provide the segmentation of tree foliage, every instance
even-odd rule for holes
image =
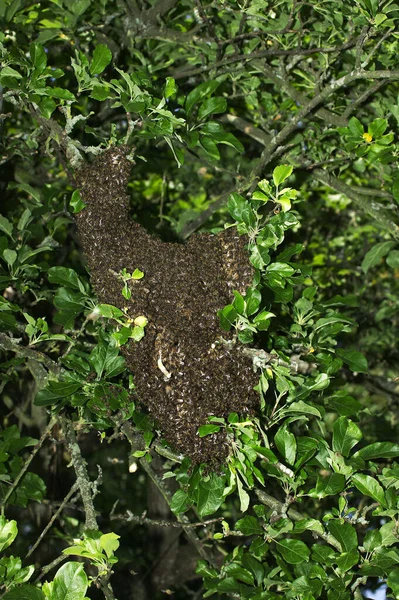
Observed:
[[[176,598],[213,596],[265,600],[276,598],[358,600],[379,586],[392,598],[399,597],[397,417],[398,399],[398,172],[399,92],[397,61],[399,7],[393,0],[301,1],[52,0],[30,3],[20,0],[0,0],[1,111],[0,320],[2,427],[0,434],[0,582],[3,599],[163,598],[173,590]]]

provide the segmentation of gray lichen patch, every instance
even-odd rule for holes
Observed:
[[[76,216],[79,235],[90,273],[93,286],[101,302],[127,309],[131,319],[143,314],[148,320],[145,337],[138,343],[132,342],[122,348],[128,367],[133,374],[139,400],[147,406],[171,446],[192,458],[194,462],[220,463],[229,452],[224,433],[198,438],[198,426],[207,423],[208,415],[226,416],[231,412],[246,413],[254,410],[258,400],[254,387],[258,379],[252,368],[252,360],[241,353],[238,345],[214,344],[222,334],[228,340],[232,336],[220,329],[217,312],[232,300],[233,289],[242,292],[251,284],[253,274],[245,247],[246,241],[231,228],[217,235],[195,234],[186,244],[166,243],[149,234],[129,217],[129,197],[126,191],[132,165],[127,159],[128,147],[119,147],[106,151],[92,163],[76,173],[76,180],[86,208]],[[128,281],[132,297],[127,301],[122,295],[122,281],[114,275],[123,269],[130,273],[139,268],[145,275],[142,279]]]

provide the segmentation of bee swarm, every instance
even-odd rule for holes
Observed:
[[[120,349],[133,375],[139,401],[147,406],[169,444],[176,450],[188,456],[196,463],[220,464],[229,452],[224,432],[200,438],[197,433],[199,426],[208,423],[208,416],[226,417],[230,412],[247,413],[256,409],[258,397],[253,388],[259,380],[252,368],[252,360],[242,355],[238,344],[215,344],[221,333],[226,340],[232,340],[232,333],[221,332],[217,311],[232,301],[233,289],[243,293],[252,281],[253,273],[245,246],[246,240],[232,228],[217,235],[195,233],[186,244],[162,242],[129,218],[130,202],[127,190],[132,164],[126,157],[130,149],[124,146],[107,150],[92,163],[76,172],[76,181],[86,207],[76,215],[78,231],[94,289],[101,303],[111,304],[121,309],[126,308],[131,320],[142,314],[148,319],[144,338],[138,343],[131,341]],[[138,268],[145,273],[143,279],[130,281],[131,297],[128,301],[122,295],[122,281],[114,276],[125,268],[129,273]]]

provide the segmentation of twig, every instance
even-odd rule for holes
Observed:
[[[204,73],[210,70],[240,62],[249,61],[259,58],[282,56],[306,56],[318,53],[329,53],[340,52],[353,46],[355,42],[351,41],[337,48],[298,48],[290,50],[282,50],[278,49],[268,50],[263,50],[249,54],[236,55],[208,65],[189,70],[177,71],[173,72],[172,74],[175,79],[185,78],[189,78],[195,75]]]
[[[356,47],[356,68],[360,68],[361,66],[361,52],[365,43],[368,39],[370,30],[368,25],[364,27],[363,27],[362,31],[359,36],[357,40]]]
[[[327,86],[296,113],[292,120],[275,136],[273,137],[269,146],[264,149],[258,162],[252,171],[248,179],[252,182],[261,174],[264,169],[270,162],[274,150],[283,143],[285,139],[295,131],[298,124],[301,121],[311,112],[330,97],[334,93],[339,89],[348,85],[360,79],[386,79],[395,80],[399,79],[399,70],[389,71],[384,70],[376,71],[371,71],[355,70],[333,82]]]
[[[39,575],[34,582],[34,583],[38,583],[42,578],[59,564],[63,561],[67,559],[67,555],[60,555],[50,563],[49,564],[42,567]]]
[[[98,529],[92,495],[92,487],[87,470],[87,464],[81,453],[79,445],[77,441],[73,424],[65,415],[60,417],[60,421],[68,449],[71,455],[71,463],[74,468],[77,480],[77,484],[80,492],[85,511],[85,527],[90,530],[96,530]]]
[[[263,65],[258,68],[265,73],[269,79],[271,79],[276,86],[281,89],[293,100],[303,106],[309,102],[309,98],[304,94],[295,88],[284,78],[279,75],[268,65]],[[339,115],[335,114],[324,108],[320,108],[314,113],[328,123],[334,126],[345,126],[347,123],[346,119]]]
[[[325,171],[316,168],[313,172],[314,177],[324,184],[345,195],[354,202],[365,212],[374,218],[382,227],[396,238],[399,239],[399,227],[394,221],[394,216],[391,212],[375,202],[370,201],[361,194],[357,192],[350,186],[334,176]]]
[[[384,41],[395,31],[394,28],[389,28],[385,33],[378,41],[374,47],[372,49],[370,53],[364,61],[360,65],[362,69],[366,68],[367,66],[370,62],[372,58],[379,48]]]
[[[346,121],[350,115],[362,104],[372,95],[390,80],[385,80],[379,81],[373,85],[364,92],[356,99],[350,102],[348,106],[342,115],[342,119],[343,117]]]
[[[50,372],[56,375],[60,374],[60,367],[44,353],[22,345],[20,343],[21,339],[12,338],[3,333],[0,333],[0,349],[7,351],[13,352],[16,354],[27,358],[38,363],[42,363]]]
[[[259,500],[264,504],[270,508],[278,515],[283,514],[284,509],[285,505],[281,502],[272,496],[257,488],[255,488],[255,492]],[[321,533],[317,531],[312,531],[312,533],[321,538],[334,547],[340,552],[342,552],[341,544],[330,534],[325,533]],[[287,512],[288,517],[297,522],[305,519],[306,517],[294,509],[289,508]]]
[[[68,449],[71,455],[71,462],[74,468],[77,480],[76,483],[81,496],[85,512],[85,528],[91,530],[99,530],[96,518],[96,514],[93,501],[94,492],[93,485],[89,478],[86,461],[82,456],[79,445],[77,441],[73,424],[64,414],[60,420]],[[109,567],[106,575],[99,576],[98,582],[106,600],[116,600],[109,579],[112,573]]]
[[[160,18],[173,9],[176,4],[177,4],[178,0],[159,0],[146,12],[146,20],[155,24],[159,22]]]
[[[55,424],[57,419],[52,418],[43,433],[41,437],[37,443],[34,447],[29,457],[25,462],[21,470],[12,484],[4,498],[0,502],[1,509],[1,513],[4,514],[4,508],[6,503],[12,494],[15,490],[22,478],[25,474],[27,470],[33,459],[42,446],[46,438]]]
[[[234,186],[220,196],[208,206],[208,208],[201,212],[200,215],[185,225],[182,229],[180,233],[181,239],[186,239],[204,223],[218,210],[226,203],[231,193],[235,192],[237,190],[237,186]]]
[[[29,550],[24,559],[26,559],[34,552],[56,520],[61,513],[64,509],[71,498],[76,491],[78,491],[78,484],[79,483],[75,482],[55,513],[54,514],[33,545]]]
[[[194,527],[204,527],[208,525],[222,521],[223,517],[216,518],[208,520],[202,522],[188,523],[184,523],[173,521],[158,520],[136,515],[134,515],[131,511],[127,510],[125,514],[119,514],[110,516],[110,520],[121,520],[127,522],[132,522],[137,523],[141,525],[147,525],[165,527],[180,528],[187,527],[185,528]]]
[[[227,202],[228,198],[232,192],[248,190],[248,195],[255,189],[259,176],[268,164],[278,155],[282,154],[287,149],[281,144],[297,129],[298,123],[339,89],[347,86],[351,83],[360,79],[376,79],[395,80],[399,79],[399,70],[391,71],[371,71],[355,70],[333,82],[326,87],[298,111],[290,122],[277,134],[270,138],[265,133],[251,125],[248,129],[245,129],[243,120],[230,119],[231,122],[265,147],[257,163],[249,175],[244,181],[225,192],[194,220],[186,224],[181,233],[182,239],[186,238],[197,229]],[[397,234],[397,226],[389,222],[390,216],[386,215],[381,207],[372,208],[362,200],[360,195],[356,195],[356,199],[347,195],[359,203],[363,209],[371,214],[392,233]],[[341,187],[350,188],[342,183]]]
[[[242,354],[251,358],[253,362],[254,369],[259,368],[265,368],[267,364],[278,365],[289,367],[292,372],[305,374],[317,368],[316,363],[310,363],[300,359],[300,356],[296,354],[291,354],[289,362],[288,362],[280,358],[278,355],[269,353],[261,349],[244,347],[242,350]]]

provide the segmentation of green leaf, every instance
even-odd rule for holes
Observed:
[[[86,205],[83,201],[80,194],[79,190],[75,190],[72,194],[70,202],[70,205],[72,209],[74,214],[76,214],[80,212],[84,209]]]
[[[323,498],[330,495],[336,495],[343,491],[345,487],[346,479],[344,475],[337,473],[330,473],[326,475],[323,475],[319,473],[316,485],[315,492],[312,494],[310,494],[312,497]]]
[[[26,227],[32,220],[32,214],[29,208],[26,208],[20,218],[18,222],[17,228],[19,231],[23,231]]]
[[[3,552],[6,548],[10,546],[15,539],[17,535],[18,531],[17,524],[15,520],[8,520],[2,515],[0,518],[0,552]]]
[[[221,326],[225,331],[229,331],[237,318],[237,312],[233,305],[227,305],[221,310],[217,313],[219,317]]]
[[[310,551],[307,545],[303,542],[299,540],[293,539],[284,539],[282,540],[276,540],[276,545],[278,550],[286,562],[290,564],[300,564],[304,562],[309,560],[310,555]]]
[[[11,269],[17,259],[17,252],[13,250],[9,249],[5,249],[3,253],[3,257],[4,259],[10,267]]]
[[[97,379],[100,380],[104,373],[108,377],[114,377],[122,372],[125,367],[125,361],[123,357],[119,355],[119,349],[116,347],[112,347],[106,342],[100,342],[92,351],[89,359],[91,364],[97,375]]]
[[[2,68],[0,72],[0,78],[2,79],[6,77],[10,77],[18,79],[22,78],[22,75],[17,71],[11,67],[7,66],[3,68]]]
[[[145,335],[145,330],[143,327],[139,326],[135,326],[131,331],[130,337],[136,342],[139,342]]]
[[[48,95],[49,96],[53,98],[61,99],[69,101],[73,101],[75,100],[75,96],[73,93],[66,89],[58,87],[46,87],[45,90]]]
[[[348,523],[341,523],[341,521],[337,519],[328,521],[328,528],[333,537],[339,542],[344,552],[349,552],[353,550],[357,550],[358,544],[358,540],[356,531],[354,527]]]
[[[245,306],[245,302],[243,297],[238,291],[234,290],[233,293],[235,297],[234,302],[233,300],[233,305],[239,315],[244,313]]]
[[[115,318],[122,317],[124,313],[118,308],[112,305],[106,304],[98,304],[95,310],[99,310],[98,311],[100,315],[106,318]]]
[[[267,269],[267,272],[274,272],[278,273],[281,277],[288,277],[292,275],[295,271],[295,269],[286,263],[274,262],[269,265]]]
[[[192,503],[189,501],[188,494],[182,489],[178,489],[174,494],[171,500],[170,507],[173,513],[177,515],[186,512]]]
[[[338,567],[338,571],[341,575],[346,572],[358,563],[359,559],[359,554],[357,550],[354,549],[349,552],[344,552],[336,559],[336,563]]]
[[[398,172],[395,177],[393,182],[392,193],[393,196],[396,202],[399,203],[399,172]],[[399,122],[399,117],[398,120]]]
[[[319,418],[322,416],[319,410],[315,407],[301,400],[296,402],[293,402],[286,406],[284,410],[285,413],[292,413],[290,412],[298,413],[315,416]]]
[[[246,569],[237,563],[230,563],[224,566],[224,570],[227,576],[227,577],[231,577],[237,580],[242,581],[247,584],[253,586],[254,584],[254,578],[252,574]]]
[[[115,551],[119,548],[120,543],[119,542],[120,536],[112,532],[104,534],[100,537],[100,545],[104,550],[108,558],[114,555]]]
[[[46,487],[44,482],[39,475],[34,473],[28,472],[23,478],[17,491],[17,500],[15,504],[23,506],[27,506],[29,500],[33,500],[37,502],[42,502],[45,496],[46,492]],[[20,492],[25,498],[19,496]]]
[[[361,137],[362,136],[364,132],[364,128],[360,121],[355,117],[353,117],[349,120],[348,127],[349,129],[352,134],[357,137]]]
[[[377,265],[384,256],[388,254],[390,250],[394,247],[396,243],[392,241],[388,241],[386,242],[382,242],[375,245],[367,252],[362,262],[361,266],[362,270],[366,273],[369,269]]]
[[[81,292],[85,292],[84,286],[76,272],[72,269],[65,267],[51,267],[48,271],[48,278],[51,283],[55,283],[65,287],[78,290]]]
[[[228,208],[229,212],[234,219],[239,222],[242,222],[249,226],[254,224],[254,215],[250,203],[237,193],[232,193],[229,198],[228,203]]]
[[[12,224],[7,218],[1,215],[0,216],[0,230],[7,234],[8,236],[12,238],[13,225]]]
[[[111,91],[109,87],[105,85],[101,84],[95,84],[89,96],[89,97],[99,101],[103,101],[110,97],[111,93]]]
[[[217,578],[218,573],[215,568],[211,568],[205,560],[199,560],[197,563],[196,571],[195,572],[200,575],[204,577],[215,578]]]
[[[383,547],[388,547],[398,543],[396,524],[391,521],[383,525],[380,529],[382,544]]]
[[[177,93],[178,89],[174,78],[170,77],[167,77],[166,80],[164,88],[164,98],[168,98],[176,93]]]
[[[288,464],[293,465],[295,462],[297,445],[295,436],[289,431],[286,424],[283,424],[279,429],[275,435],[274,440],[276,446],[280,453],[288,463]]]
[[[101,74],[107,66],[108,66],[112,59],[112,53],[108,47],[103,44],[98,44],[93,53],[93,57],[90,66],[90,71],[92,75]]]
[[[333,428],[333,451],[341,453],[344,457],[348,456],[350,451],[362,438],[362,433],[358,426],[352,421],[346,417],[340,417],[335,422]]]
[[[49,381],[46,388],[39,390],[34,401],[35,406],[50,406],[67,397],[72,395],[82,387],[82,384],[77,382]]]
[[[399,250],[392,250],[388,255],[386,261],[389,267],[393,269],[395,269],[399,268]]]
[[[196,492],[196,503],[198,512],[201,517],[212,514],[218,510],[224,499],[225,478],[213,473],[206,478],[202,478],[199,482]]]
[[[270,319],[276,316],[275,314],[267,311],[261,311],[263,312],[257,314],[254,318],[253,323],[259,331],[264,331],[268,329],[270,324]]]
[[[340,349],[336,349],[336,355],[342,359],[349,367],[352,371],[362,373],[368,373],[368,363],[366,357],[362,353],[352,350]]]
[[[216,144],[210,137],[206,136],[201,136],[200,139],[200,143],[202,147],[207,153],[209,156],[216,160],[220,160],[220,154]]]
[[[73,13],[74,15],[79,16],[83,14],[91,4],[91,0],[73,0],[75,1],[71,4],[70,9]]]
[[[57,572],[54,578],[51,593],[50,600],[85,600],[85,596],[88,586],[88,580],[84,568],[84,564],[80,562],[69,561],[62,566]]]
[[[250,498],[248,493],[244,489],[241,481],[238,475],[236,475],[237,488],[240,500],[240,508],[241,512],[246,512],[249,506],[250,502]]]
[[[5,600],[46,600],[46,599],[42,591],[32,585],[24,584],[13,589],[4,595],[3,598]]]
[[[220,132],[212,134],[212,138],[215,143],[219,144],[223,144],[232,147],[240,153],[244,153],[244,147],[241,143],[233,134],[225,132]],[[213,122],[209,122],[209,124]]]
[[[276,187],[277,187],[282,183],[291,175],[293,171],[293,167],[290,165],[280,165],[273,170],[273,180]]]
[[[185,106],[188,115],[191,111],[192,107],[199,102],[215,91],[218,86],[219,86],[220,82],[212,80],[206,81],[200,84],[189,93],[186,99]]]
[[[260,305],[261,301],[261,294],[259,290],[255,288],[249,288],[245,296],[245,304],[246,302],[245,311],[247,316],[250,316],[255,313],[258,309]]]
[[[367,552],[372,552],[377,548],[382,546],[382,536],[379,530],[371,530],[366,533],[363,543],[363,545]]]
[[[248,536],[255,535],[262,535],[264,532],[263,528],[260,525],[258,521],[254,516],[246,515],[245,517],[237,521],[235,526],[236,530],[237,530]]]
[[[389,573],[387,581],[387,584],[392,590],[395,595],[395,598],[399,598],[399,567],[396,567]]]
[[[211,424],[207,424],[209,425],[204,425],[199,427],[198,431],[201,438],[211,434],[216,433],[220,431],[220,426],[215,425]]]
[[[137,268],[133,271],[132,275],[132,279],[135,280],[139,280],[143,278],[144,276],[144,272]]]
[[[368,133],[372,135],[373,139],[375,140],[382,136],[388,126],[388,122],[386,119],[382,118],[378,118],[368,125]]]
[[[60,287],[57,291],[54,298],[54,303],[57,308],[67,311],[71,313],[75,316],[81,313],[85,308],[85,295],[79,292],[64,287]]]
[[[36,69],[41,73],[45,68],[47,64],[47,56],[44,49],[42,44],[36,43],[31,43],[29,49],[30,47],[30,56],[33,64]]]
[[[354,454],[354,458],[360,456],[363,460],[367,460],[387,458],[393,458],[399,456],[399,445],[392,442],[376,442],[359,450]]]
[[[374,499],[375,501],[380,503],[383,507],[387,507],[387,503],[385,497],[384,491],[382,487],[377,480],[370,476],[361,473],[357,473],[352,476],[352,482],[355,486],[363,495],[368,496]]]
[[[328,405],[335,409],[338,414],[342,416],[348,416],[357,415],[363,408],[361,404],[354,398],[343,391],[337,391],[333,397],[328,399]]]
[[[213,114],[218,114],[226,112],[227,106],[227,102],[225,98],[221,97],[212,97],[204,101],[199,108],[198,115],[198,119],[202,120]]]

